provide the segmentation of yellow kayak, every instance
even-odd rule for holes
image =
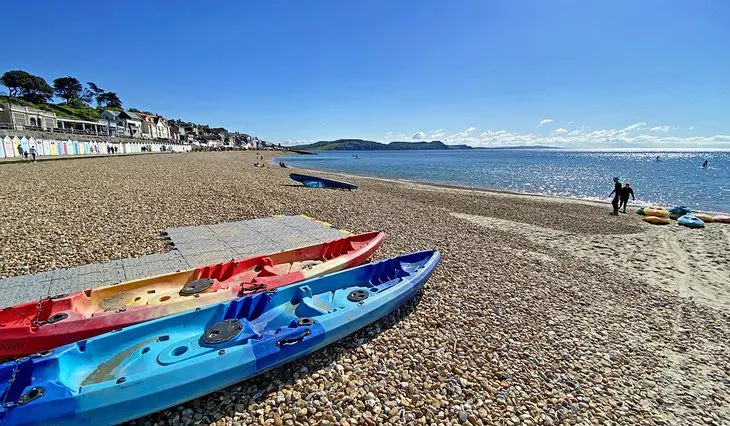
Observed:
[[[660,225],[665,225],[670,223],[670,219],[668,217],[650,216],[646,216],[642,218],[642,220],[648,223]]]
[[[661,218],[665,218],[669,217],[669,212],[665,209],[662,207],[655,206],[651,206],[649,207],[645,207],[643,211],[644,215],[649,216],[657,217]]]
[[[715,221],[715,217],[711,215],[702,213],[694,213],[694,217],[695,216],[701,220],[706,223]]]

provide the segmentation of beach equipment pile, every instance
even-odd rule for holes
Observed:
[[[646,207],[640,207],[636,209],[636,214],[644,216],[642,220],[648,223],[662,225],[670,224],[670,219],[677,221],[678,225],[693,229],[705,228],[705,224],[714,222],[721,223],[730,223],[730,216],[719,215],[715,216],[704,213],[698,213],[690,214],[693,210],[685,206],[680,206],[674,207],[668,210],[660,206],[650,206]]]
[[[648,207],[641,208],[641,212],[636,212],[644,216],[642,220],[648,223],[661,225],[670,224],[669,216],[669,212],[662,207],[658,206],[646,206]]]
[[[384,233],[374,232],[346,237],[316,245],[99,288],[7,308],[0,312],[0,341],[14,343],[4,348],[3,357],[28,355],[0,365],[0,424],[117,424],[202,396],[306,355],[340,339],[393,312],[421,290],[441,259],[438,250],[421,251],[363,265],[383,242]]]

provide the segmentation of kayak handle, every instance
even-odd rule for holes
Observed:
[[[302,334],[296,337],[286,338],[277,341],[275,345],[279,347],[287,345],[292,345],[301,342],[304,338],[305,337],[312,333],[308,327]]]

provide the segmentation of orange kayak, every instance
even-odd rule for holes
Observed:
[[[302,248],[187,270],[54,297],[9,307],[0,311],[0,358],[27,355],[138,323],[226,301],[257,292],[268,291],[303,280],[360,265],[368,259],[384,240],[385,233],[373,232],[348,237]]]

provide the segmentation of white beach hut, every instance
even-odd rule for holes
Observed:
[[[12,140],[9,136],[5,136],[3,139],[2,143],[3,145],[4,157],[9,158],[11,158],[15,156],[13,151],[13,147]]]

